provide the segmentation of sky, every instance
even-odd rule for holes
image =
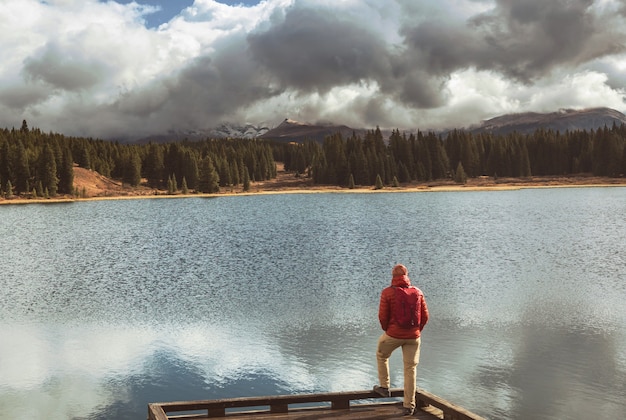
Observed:
[[[172,0],[0,0],[0,128],[20,127],[23,119],[46,132],[109,139],[130,139],[176,131],[209,129],[223,123],[275,126],[286,118],[308,123],[336,123],[358,128],[395,128],[408,131],[467,127],[501,114],[607,107],[626,112],[626,0],[262,0],[258,1]]]

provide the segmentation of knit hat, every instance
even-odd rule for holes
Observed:
[[[401,264],[398,264],[394,266],[392,270],[392,274],[393,276],[397,276],[408,275],[408,270],[405,266]]]

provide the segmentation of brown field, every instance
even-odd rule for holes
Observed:
[[[249,192],[243,192],[242,186],[222,188],[219,193],[209,195],[214,196],[252,194],[301,193],[330,192],[372,193],[376,192],[457,191],[488,190],[506,190],[528,188],[606,186],[626,186],[626,178],[607,178],[584,175],[565,177],[554,176],[522,178],[503,178],[481,177],[468,179],[467,184],[457,184],[450,180],[440,180],[431,182],[403,184],[399,187],[387,186],[379,191],[370,186],[349,189],[344,187],[313,185],[312,180],[304,177],[297,177],[292,173],[285,172],[282,165],[278,163],[276,179],[252,183]],[[156,190],[143,185],[132,187],[105,177],[96,172],[75,166],[74,175],[74,185],[84,198],[77,198],[69,196],[60,196],[48,199],[10,198],[0,198],[0,204],[18,204],[80,200],[146,198],[169,198],[184,197],[181,193],[170,195],[164,190]],[[189,196],[205,196],[209,194],[190,194]]]

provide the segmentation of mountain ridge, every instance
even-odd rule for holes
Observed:
[[[606,126],[610,127],[614,123],[619,124],[626,124],[626,115],[614,109],[606,107],[597,107],[578,110],[570,109],[563,109],[553,112],[544,113],[530,112],[505,114],[483,121],[478,125],[469,127],[468,131],[475,133],[482,132],[487,132],[495,134],[507,134],[513,132],[524,134],[529,134],[541,128],[560,132],[571,131],[594,130]]]
[[[149,136],[139,140],[135,143],[179,141],[184,139],[195,140],[210,138],[232,138],[263,139],[281,142],[295,142],[314,141],[323,142],[325,137],[338,133],[344,138],[350,137],[353,133],[362,136],[373,128],[353,128],[343,124],[325,123],[305,123],[286,117],[278,126],[271,128],[266,125],[243,124],[243,125],[223,123],[213,128],[207,129],[172,131],[165,134]],[[477,133],[485,132],[493,134],[505,134],[516,132],[523,134],[529,134],[540,128],[563,132],[567,131],[588,130],[595,130],[605,126],[610,127],[614,123],[619,125],[626,124],[626,115],[619,111],[606,107],[597,107],[578,110],[566,109],[546,113],[532,112],[513,113],[500,115],[470,126],[456,129]],[[456,128],[450,128],[434,132],[444,134]],[[389,138],[390,130],[381,130],[385,138]],[[405,130],[405,132],[413,132],[418,130]]]
[[[314,141],[323,142],[324,138],[334,134],[339,133],[345,138],[350,136],[354,133],[363,134],[367,130],[363,129],[354,129],[345,125],[336,125],[331,123],[325,124],[310,124],[301,122],[287,118],[280,124],[257,138],[286,142],[301,142],[309,140]]]

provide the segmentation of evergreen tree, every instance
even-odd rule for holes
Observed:
[[[60,193],[65,194],[72,194],[74,187],[74,175],[73,162],[72,155],[70,147],[66,145],[62,150],[62,155],[60,167],[58,169],[59,180],[58,189]]]
[[[197,190],[198,186],[199,175],[198,160],[196,154],[190,150],[186,150],[183,159],[184,163],[183,172],[183,178],[187,179],[187,184],[190,189]]]
[[[219,176],[211,159],[208,155],[202,160],[200,164],[199,175],[199,191],[205,193],[215,193],[219,191]]]
[[[375,184],[375,188],[376,190],[381,189],[384,187],[382,180],[380,175],[377,175],[376,178]]]
[[[171,175],[169,177],[168,175],[167,186],[167,193],[171,195],[172,194],[175,192],[174,188]]]
[[[38,197],[42,197],[44,196],[44,192],[43,183],[41,180],[39,180],[36,185],[36,194]]]
[[[76,162],[78,166],[86,169],[91,169],[91,165],[90,148],[88,141],[82,141],[76,149],[77,153],[75,153],[76,157]]]
[[[148,148],[148,152],[142,166],[147,183],[150,187],[156,188],[160,186],[163,180],[164,162],[163,148],[156,144],[149,144]]]
[[[52,148],[46,143],[41,154],[39,164],[39,176],[44,188],[46,192],[46,197],[53,197],[57,195],[58,183],[57,172],[57,168],[55,159]]]
[[[13,193],[14,189],[12,184],[10,180],[8,180],[6,186],[5,196],[7,199],[13,197]]]
[[[123,181],[129,184],[134,187],[139,185],[141,181],[141,160],[138,153],[135,149],[131,149],[131,150],[127,152],[126,157],[123,168]]]
[[[22,142],[18,141],[17,147],[15,155],[14,169],[15,185],[15,192],[18,194],[26,192],[30,190],[29,181],[31,176],[27,153]]]
[[[243,182],[242,180],[243,186],[243,191],[246,192],[250,190],[251,182],[250,184],[250,179],[247,167],[244,166],[243,171]]]
[[[176,176],[175,174],[172,174],[171,178],[172,184],[172,188],[173,192],[179,191],[178,190],[178,186]]]
[[[186,194],[185,195],[189,194],[189,190],[187,184],[185,176],[184,178],[183,176],[181,184],[181,188],[182,194]]]
[[[239,169],[238,165],[237,160],[234,160],[230,166],[232,185],[237,186],[239,185],[241,181],[240,180]]]
[[[467,175],[464,170],[462,163],[459,161],[454,177],[455,182],[459,184],[465,184],[467,181]]]

